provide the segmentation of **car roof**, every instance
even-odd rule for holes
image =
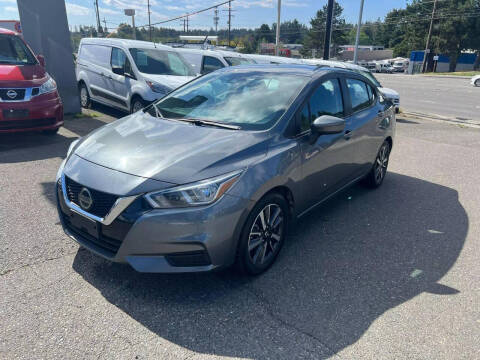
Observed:
[[[251,71],[260,72],[276,72],[287,73],[306,76],[309,77],[319,77],[327,73],[335,72],[342,73],[347,73],[352,74],[352,71],[345,69],[304,64],[251,64],[247,65],[243,65],[228,67],[223,68],[216,71],[227,72],[247,72]]]
[[[0,34],[11,35],[15,35],[18,34],[14,31],[8,29],[2,28],[0,28]]]
[[[163,50],[175,50],[168,46],[156,43],[145,41],[124,39],[108,38],[84,38],[81,40],[81,44],[93,44],[97,45],[118,46],[122,46],[126,48],[160,49]]]
[[[189,53],[193,54],[206,55],[213,56],[213,57],[217,56],[224,57],[246,57],[242,54],[236,52],[224,50],[210,49],[199,49],[191,48],[177,47],[173,47],[175,48],[171,48],[175,51]]]

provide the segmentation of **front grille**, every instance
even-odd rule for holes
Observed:
[[[99,217],[104,218],[109,212],[118,198],[118,196],[111,194],[99,191],[86,187],[90,192],[93,200],[92,207],[88,211],[89,213]],[[84,187],[84,186],[78,183],[67,177],[65,177],[67,194],[69,201],[74,203],[79,206],[78,196],[80,192]]]
[[[206,266],[211,264],[211,261],[207,252],[205,251],[195,251],[197,252],[182,253],[166,255],[166,260],[171,266],[180,267]]]
[[[54,125],[57,119],[53,118],[45,118],[43,119],[37,119],[15,120],[0,120],[0,130],[26,129],[30,128],[34,128]]]
[[[19,101],[24,100],[26,91],[26,89],[15,89],[3,88],[1,89],[0,90],[0,98],[4,101]]]

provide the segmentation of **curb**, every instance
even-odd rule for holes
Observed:
[[[468,76],[464,76],[446,75],[418,75],[424,77],[437,78],[441,78],[456,79],[460,79],[464,80],[467,79],[469,80],[473,77]]]
[[[480,120],[460,120],[455,118],[451,118],[435,114],[428,114],[413,112],[407,112],[403,111],[402,113],[397,115],[397,117],[401,117],[402,115],[408,118],[441,122],[446,123],[444,122],[454,125],[464,126],[472,128],[476,128],[480,129]]]

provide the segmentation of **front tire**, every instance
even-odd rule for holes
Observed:
[[[377,188],[382,185],[382,184],[387,172],[388,165],[391,148],[389,141],[384,141],[375,159],[373,167],[364,180],[364,184],[371,188]]]
[[[138,111],[139,111],[145,107],[145,103],[144,102],[140,97],[137,96],[133,98],[131,104],[130,111],[132,114]]]
[[[284,197],[276,193],[272,193],[261,199],[255,206],[251,212],[243,228],[237,255],[237,267],[244,273],[251,275],[257,275],[267,270],[275,261],[283,245],[287,233],[289,218],[289,207],[287,202]]]
[[[477,79],[474,83],[474,84],[476,87],[480,87],[480,79]]]
[[[91,101],[89,93],[85,83],[81,82],[79,86],[80,97],[80,101],[81,107],[86,108],[90,108],[91,104]]]

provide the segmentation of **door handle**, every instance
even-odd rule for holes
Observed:
[[[351,130],[346,130],[344,134],[344,138],[347,140],[348,140],[352,137],[353,133]]]

